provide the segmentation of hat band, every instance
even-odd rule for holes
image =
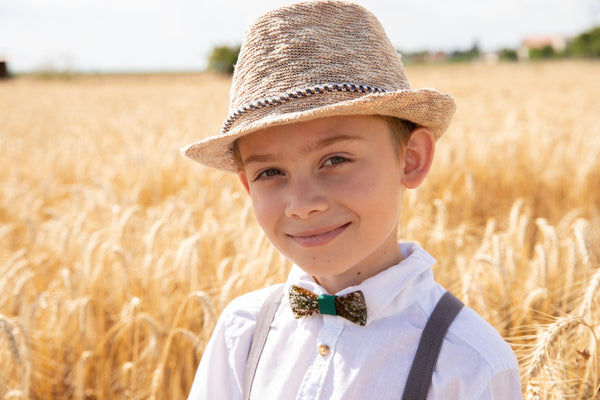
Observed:
[[[235,121],[248,112],[270,106],[278,105],[286,102],[292,99],[296,99],[310,96],[321,93],[330,92],[350,92],[373,93],[383,93],[388,92],[384,89],[360,84],[337,83],[335,84],[328,84],[313,86],[304,89],[293,91],[277,97],[268,97],[259,99],[249,103],[244,106],[239,108],[228,117],[222,128],[222,134],[228,132]]]

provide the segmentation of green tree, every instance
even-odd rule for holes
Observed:
[[[573,56],[584,57],[600,57],[600,25],[587,31],[577,36],[569,45],[567,50],[569,54]]]
[[[548,45],[538,49],[531,49],[530,52],[530,57],[532,60],[539,59],[547,59],[554,58],[558,56],[558,53],[554,50],[552,46]]]
[[[234,66],[237,61],[240,49],[240,46],[218,46],[213,48],[208,60],[208,69],[216,72],[232,74],[234,70]]]
[[[518,59],[517,53],[514,49],[504,48],[499,51],[499,56],[500,60],[505,61],[517,61]]]
[[[478,42],[474,42],[471,48],[467,50],[461,51],[463,50],[459,50],[453,51],[450,55],[450,60],[455,62],[472,61],[478,59],[481,55],[481,53]]]

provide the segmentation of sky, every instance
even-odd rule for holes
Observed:
[[[252,21],[266,11],[295,1],[285,0],[0,0],[0,58],[5,58],[12,72],[26,72],[52,68],[89,72],[197,71],[205,68],[210,50],[217,45],[235,45],[240,43],[245,29]],[[600,0],[354,0],[373,12],[380,20],[392,42],[400,51],[437,50],[448,51],[469,49],[476,41],[482,50],[494,50],[505,47],[516,48],[527,36],[575,35],[600,24]]]

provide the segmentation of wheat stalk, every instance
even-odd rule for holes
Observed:
[[[92,361],[94,357],[93,352],[89,351],[84,351],[80,356],[78,361],[75,367],[73,372],[74,376],[73,384],[74,388],[74,398],[77,400],[82,400],[86,399],[87,395],[87,381],[88,375],[92,365]]]
[[[27,398],[25,394],[24,394],[22,390],[10,390],[4,395],[4,399],[7,400],[27,400]]]
[[[555,271],[559,269],[559,256],[560,242],[556,230],[551,226],[549,224],[547,220],[543,218],[536,218],[536,224],[538,228],[542,233],[544,238],[544,248],[547,254],[547,261],[546,259],[548,274],[551,271]]]
[[[543,392],[541,387],[540,386],[539,382],[538,382],[534,380],[529,380],[527,383],[524,398],[524,400],[542,400],[542,396]]]
[[[563,311],[565,311],[568,304],[569,296],[572,294],[573,284],[576,278],[577,267],[576,254],[574,239],[570,237],[568,237],[565,242],[567,266],[566,271],[564,278],[563,294],[561,298],[561,302],[563,305]]]
[[[556,347],[563,336],[579,325],[585,323],[575,316],[569,315],[559,319],[548,328],[539,340],[532,353],[532,357],[527,370],[524,375],[527,381],[536,378],[545,365],[550,353],[554,347]]]
[[[532,310],[544,310],[548,299],[549,293],[547,288],[536,288],[528,294],[523,302],[522,307],[520,307],[521,312],[518,318],[515,318],[514,326],[519,327],[524,325],[524,321]]]
[[[589,224],[587,221],[579,217],[573,224],[573,231],[575,242],[581,258],[586,269],[587,272],[591,266],[591,258],[587,246],[587,233],[590,229]]]
[[[115,229],[115,239],[116,243],[123,243],[125,236],[127,227],[130,223],[131,220],[135,214],[142,212],[141,208],[137,206],[132,206],[124,212],[119,220]]]
[[[508,220],[509,225],[507,231],[510,234],[514,234],[518,232],[519,226],[519,219],[521,215],[522,210],[525,205],[525,200],[522,198],[520,198],[515,200],[510,210]]]
[[[14,359],[21,368],[21,372],[20,376],[21,380],[21,388],[19,389],[23,394],[25,398],[29,398],[29,393],[32,369],[28,346],[26,344],[22,329],[12,320],[0,314],[0,327],[8,341],[11,352]]]
[[[586,288],[580,308],[578,314],[580,317],[585,319],[588,318],[592,322],[592,326],[594,326],[593,320],[592,305],[595,295],[598,290],[600,286],[600,269],[597,269],[592,278]]]
[[[21,277],[14,283],[14,286],[11,294],[13,301],[13,314],[19,314],[19,308],[24,307],[26,303],[24,304],[19,301],[31,297],[27,294],[23,293],[26,286],[36,279],[36,275],[33,271],[29,270],[19,276]]]
[[[543,246],[539,244],[535,244],[535,250],[536,258],[533,264],[535,268],[536,274],[536,286],[547,288],[548,286],[548,268],[547,253]]]
[[[0,228],[0,243],[4,243],[7,241],[7,237],[12,233],[13,233],[15,228],[10,224],[3,224]]]
[[[433,238],[441,242],[445,236],[445,229],[448,223],[448,213],[446,207],[441,199],[436,199],[432,202],[435,208],[435,221],[433,231]]]
[[[160,231],[166,224],[166,220],[160,219],[153,224],[145,239],[146,249],[146,254],[151,254],[155,246],[155,241]]]

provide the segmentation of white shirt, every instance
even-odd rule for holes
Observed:
[[[431,267],[436,261],[417,244],[401,243],[400,248],[404,260],[357,285],[340,291],[337,296],[361,289],[367,304],[367,323],[363,327],[336,316],[318,314],[298,320],[292,314],[287,296],[283,297],[276,314],[258,365],[250,399],[270,400],[299,399],[400,399],[422,331],[432,311],[445,290],[434,281]],[[512,350],[495,329],[469,308],[465,307],[460,312],[446,334],[436,366],[427,399],[461,400],[482,399],[507,400],[522,399],[518,363]],[[273,291],[272,287],[248,293],[232,301],[224,310],[203,355],[188,400],[211,399],[240,399],[244,370],[257,314],[265,299]],[[290,285],[295,284],[318,294],[326,294],[325,290],[297,266],[293,266],[284,288],[286,294]],[[318,350],[321,345],[328,345],[328,355],[320,355]]]

